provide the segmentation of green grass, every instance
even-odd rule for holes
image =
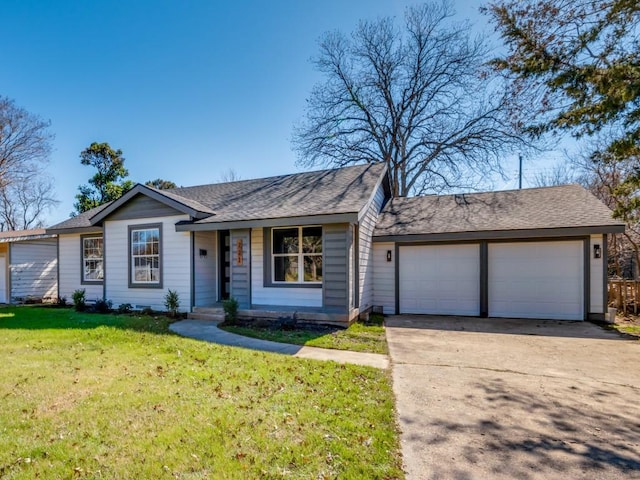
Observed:
[[[0,479],[108,479],[301,478],[381,479],[403,478],[389,372],[366,367],[340,365],[210,344],[167,334],[168,319],[161,318],[82,314],[66,309],[23,307],[0,309]]]
[[[372,316],[372,321],[367,324],[356,322],[346,329],[336,328],[320,331],[309,329],[284,330],[275,328],[246,325],[241,326],[221,325],[220,328],[230,332],[250,337],[279,342],[333,349],[386,354],[388,352],[384,328],[382,324],[382,316]]]
[[[630,324],[631,325],[616,324],[611,325],[617,330],[623,333],[638,336],[640,337],[640,325],[636,325]]]

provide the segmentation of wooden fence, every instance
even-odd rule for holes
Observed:
[[[612,279],[608,279],[608,304],[612,307],[616,307],[619,312],[638,313],[640,300],[640,281],[636,280]]]

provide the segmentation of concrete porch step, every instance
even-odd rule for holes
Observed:
[[[220,322],[224,320],[224,313],[216,314],[208,313],[192,312],[187,314],[187,319],[204,320],[211,321]]]

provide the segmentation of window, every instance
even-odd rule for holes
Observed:
[[[82,283],[101,283],[104,277],[103,262],[103,237],[86,237],[82,236]]]
[[[139,226],[129,227],[130,241],[130,286],[142,286],[161,287],[161,227],[157,225],[155,226]]]
[[[272,233],[272,262],[273,282],[294,283],[312,283],[317,284],[322,282],[322,227],[318,226],[307,227],[273,228]]]

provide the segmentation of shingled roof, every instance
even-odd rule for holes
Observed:
[[[8,243],[31,240],[42,239],[47,238],[51,238],[54,236],[46,233],[44,229],[28,229],[30,230],[8,231],[0,232],[0,243]]]
[[[386,167],[381,163],[374,163],[342,168],[231,182],[178,188],[165,190],[147,189],[174,201],[207,214],[206,218],[192,222],[197,225],[220,223],[307,216],[328,215],[347,213],[359,213],[371,198],[374,189],[381,179]],[[106,204],[50,227],[48,231],[70,230],[88,228],[108,214],[117,204]]]
[[[216,214],[195,223],[200,224],[318,215],[360,212],[370,198],[385,169],[385,164],[375,163],[343,168],[295,174],[250,180],[174,189],[169,191],[177,195],[194,200],[212,209]]]
[[[380,217],[373,235],[380,240],[385,237],[412,235],[426,236],[431,235],[474,233],[502,231],[506,232],[593,227],[599,227],[602,232],[622,231],[624,227],[623,223],[613,218],[610,210],[587,190],[578,185],[564,185],[562,186],[491,192],[440,196],[428,196],[405,198],[395,198],[387,204]]]
[[[46,229],[48,233],[60,233],[60,231],[72,232],[72,231],[85,229],[96,228],[91,223],[90,219],[101,211],[109,206],[112,202],[107,203],[99,206],[77,215],[57,224],[54,225]]]

